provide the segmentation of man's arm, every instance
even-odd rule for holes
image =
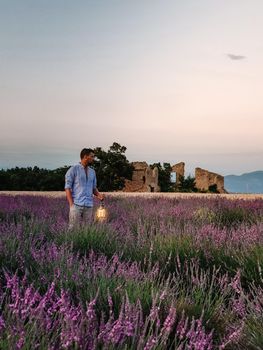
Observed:
[[[73,170],[74,170],[72,166],[67,172],[65,175],[65,187],[66,197],[70,207],[74,204],[72,196],[72,188],[74,180],[74,175]]]
[[[66,194],[66,197],[68,201],[70,207],[74,204],[72,196],[71,190],[70,188],[66,188],[65,190]]]
[[[104,194],[100,193],[97,188],[96,185],[97,187],[97,183],[96,174],[95,174],[93,182],[93,193],[98,199],[103,200],[104,198]]]

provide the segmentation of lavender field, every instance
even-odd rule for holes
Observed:
[[[181,349],[201,350],[216,349],[263,349],[263,198],[230,200],[221,196],[207,197],[169,198],[157,195],[149,198],[136,196],[107,196],[106,204],[109,211],[109,220],[103,223],[95,222],[90,226],[68,231],[68,207],[65,198],[53,198],[25,195],[11,196],[1,194],[0,199],[0,262],[1,266],[0,289],[0,349]]]

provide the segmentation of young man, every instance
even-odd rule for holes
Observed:
[[[93,163],[95,155],[93,150],[89,148],[83,148],[80,153],[80,162],[70,167],[67,172],[65,176],[65,187],[66,195],[69,205],[69,229],[72,229],[76,225],[80,225],[84,220],[84,224],[93,222],[93,195],[95,195],[98,199],[102,200],[104,199],[104,195],[98,191],[97,186],[96,174],[94,169],[88,165]]]

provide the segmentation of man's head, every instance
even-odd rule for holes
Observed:
[[[84,166],[88,166],[86,165],[93,163],[95,155],[94,150],[90,148],[85,148],[83,149],[82,149],[80,153],[81,162]]]

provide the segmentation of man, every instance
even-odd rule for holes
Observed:
[[[78,225],[82,222],[87,223],[91,223],[93,220],[93,195],[95,195],[98,199],[103,200],[105,196],[97,190],[97,182],[95,170],[88,165],[93,163],[95,155],[93,150],[89,148],[83,148],[80,153],[80,162],[70,167],[65,175],[65,187],[66,195],[69,205],[69,229],[71,229],[76,225]]]

